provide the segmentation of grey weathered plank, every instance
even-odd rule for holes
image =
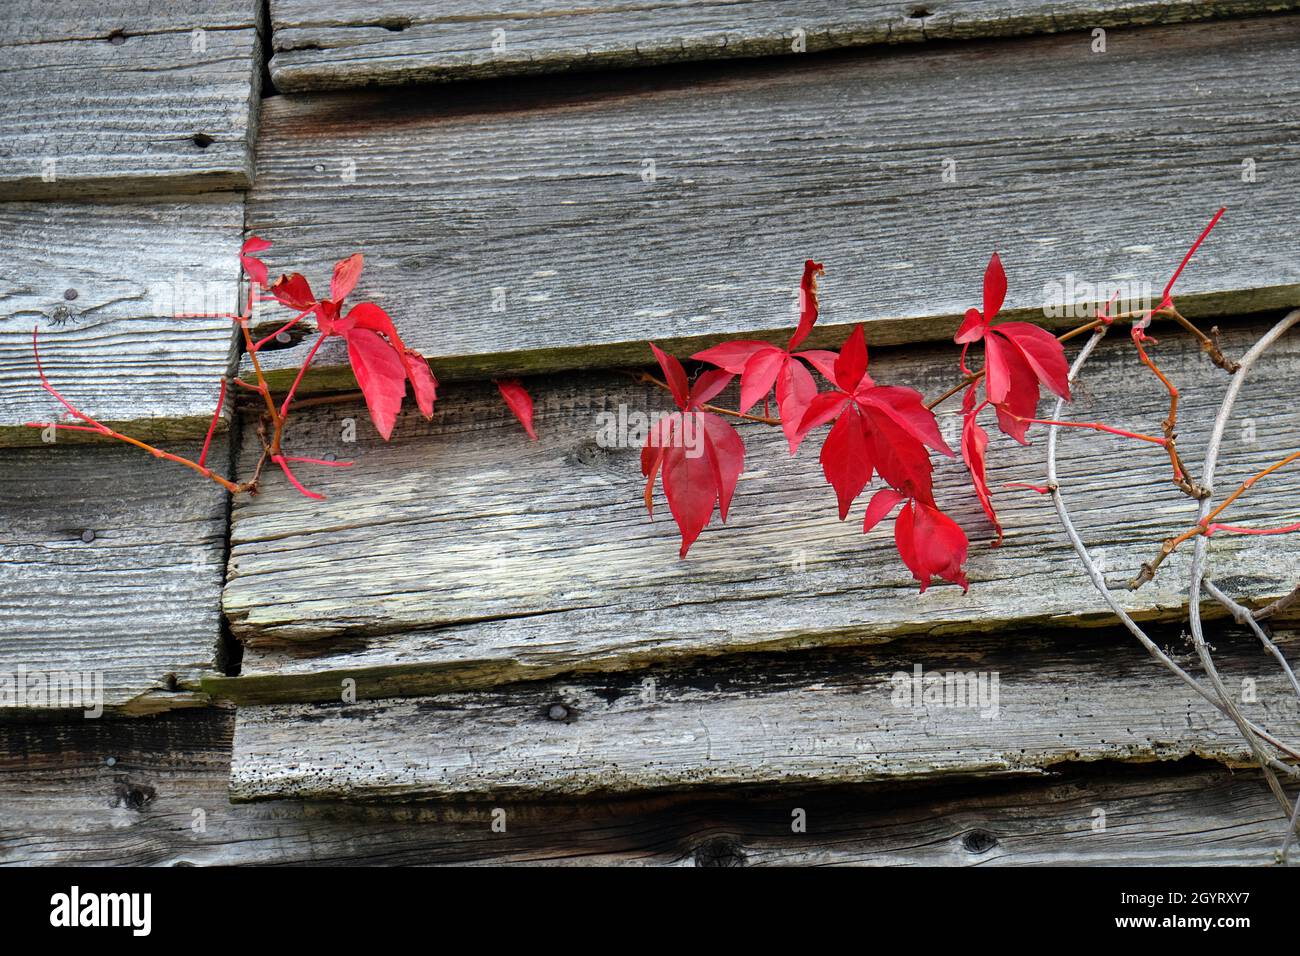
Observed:
[[[21,426],[28,421],[49,421],[64,409],[41,388],[32,351],[32,329],[39,326],[41,359],[53,386],[85,412],[144,438],[204,434],[214,410],[220,377],[231,372],[236,335],[230,319],[176,319],[176,312],[232,309],[237,302],[243,198],[220,194],[199,198],[61,203],[11,203],[0,205],[0,227],[6,238],[0,250],[0,444],[41,444],[41,432]],[[62,432],[59,441],[76,441],[77,433]]]
[[[637,447],[601,447],[602,414],[663,412],[670,404],[665,392],[612,375],[533,379],[540,441],[529,443],[490,385],[445,388],[432,425],[409,413],[385,445],[356,403],[302,409],[287,437],[299,454],[356,461],[351,469],[314,469],[307,481],[329,500],[309,501],[274,479],[258,497],[235,502],[225,610],[234,632],[247,646],[242,675],[220,689],[241,699],[336,699],[342,676],[370,682],[365,696],[387,696],[588,669],[617,669],[660,658],[879,640],[920,632],[939,635],[1038,624],[1096,624],[1113,620],[1058,529],[1048,500],[1032,493],[1001,491],[1004,482],[1043,480],[1043,437],[1027,449],[997,435],[990,452],[990,476],[1008,539],[997,549],[959,461],[936,464],[937,498],[971,535],[970,593],[939,585],[921,595],[894,551],[889,524],[862,537],[863,501],[842,524],[817,461],[817,435],[791,460],[778,429],[742,423],[748,454],[728,525],[708,527],[685,560],[678,560],[678,536],[659,491],[655,518],[645,515]],[[1172,487],[1160,449],[1073,429],[1061,437],[1061,474],[1078,526],[1116,581],[1127,580],[1167,536],[1192,523],[1193,504]],[[1300,338],[1289,337],[1267,358],[1238,405],[1252,426],[1232,429],[1225,442],[1219,480],[1222,490],[1295,448],[1289,384],[1300,370]],[[1104,342],[1077,391],[1072,416],[1139,430],[1157,428],[1167,406],[1162,387],[1138,365],[1126,335]],[[1261,598],[1287,593],[1300,578],[1300,556],[1285,538],[1218,536],[1212,550],[1212,570],[1235,592]],[[1227,380],[1190,342],[1175,336],[1162,341],[1157,358],[1184,390],[1179,446],[1195,462]],[[871,369],[877,382],[906,384],[933,395],[954,381],[953,348],[875,349]],[[1120,598],[1139,617],[1179,617],[1184,611],[1188,553],[1178,552],[1152,584]],[[1283,470],[1239,506],[1242,520],[1292,521],[1300,472]],[[1256,323],[1225,329],[1225,348],[1237,355],[1267,326]],[[941,425],[955,447],[960,405],[942,406]],[[242,469],[256,450],[245,440]],[[358,440],[346,443],[351,420]]]
[[[284,92],[610,68],[710,59],[784,55],[857,46],[951,40],[1149,25],[1295,9],[1289,0],[1220,0],[1208,3],[1172,0],[951,0],[940,4],[900,3],[895,0],[863,0],[850,4],[785,0],[654,0],[648,3],[623,0],[561,4],[539,0],[449,0],[434,5],[407,0],[336,2],[325,0],[272,0],[272,80]]]
[[[50,198],[99,194],[148,194],[246,188],[252,177],[251,152],[256,126],[261,70],[257,0],[167,3],[143,0],[99,6],[65,0],[53,3],[7,2],[0,14],[0,87],[7,105],[0,120],[0,199]]]
[[[0,448],[0,673],[12,679],[21,667],[30,675],[101,673],[105,708],[130,714],[204,703],[196,683],[216,671],[221,634],[219,595],[223,579],[227,506],[225,491],[187,470],[128,447]],[[229,469],[230,449],[223,437],[215,442],[208,461],[223,471]],[[197,446],[177,446],[178,453],[198,454]],[[0,718],[16,713],[0,706]],[[31,705],[22,711],[49,710]]]
[[[1000,249],[1010,274],[1009,318],[1041,317],[1046,283],[1150,283],[1155,297],[1188,246],[1220,204],[1230,211],[1178,285],[1183,306],[1202,315],[1293,306],[1300,298],[1300,262],[1289,252],[1298,235],[1300,74],[1283,66],[1300,54],[1300,17],[1280,17],[1111,33],[1107,53],[1092,53],[1087,34],[797,61],[530,82],[529,86],[275,97],[265,103],[248,227],[277,241],[275,264],[324,284],[334,261],[359,248],[369,257],[356,297],[379,301],[444,378],[640,362],[647,337],[682,349],[739,333],[787,338],[804,258],[826,262],[821,343],[841,341],[849,324],[866,320],[876,343],[946,338],[965,309],[979,302],[980,279],[991,251]],[[351,387],[340,349],[323,350],[308,387]],[[271,363],[283,381],[303,359],[302,347],[279,352]],[[655,182],[642,181],[643,159],[655,161]],[[944,183],[945,160],[955,160],[957,182]],[[1243,161],[1254,160],[1255,182],[1243,182]]]
[[[1049,639],[1034,637],[966,639],[939,649],[923,638],[860,653],[845,649],[835,654],[702,662],[692,667],[586,677],[419,698],[241,707],[237,714],[230,789],[234,800],[290,798],[372,800],[492,798],[550,799],[724,785],[856,784],[972,775],[1035,774],[1062,762],[1175,760],[1194,755],[1238,765],[1251,755],[1233,724],[1155,663],[1125,634],[1056,635]],[[1295,726],[1300,710],[1283,675],[1246,635],[1229,636],[1224,630],[1215,636],[1219,665],[1235,680],[1255,678],[1260,703],[1242,703],[1244,709],[1282,734]],[[895,674],[909,681],[917,666],[925,676],[958,673],[998,685],[973,708],[932,702],[899,703]]]
[[[921,789],[816,789],[789,787],[770,795],[745,791],[557,804],[506,804],[506,833],[491,830],[493,804],[369,806],[288,801],[230,805],[227,794],[233,715],[217,711],[175,713],[148,720],[0,726],[0,864],[122,865],[347,863],[351,864],[740,865],[796,865],[1269,864],[1282,836],[1278,809],[1253,773],[1230,773],[1192,760],[1178,765],[1064,766],[1044,779],[990,781]],[[808,832],[795,835],[789,823],[795,806],[807,812]],[[1096,830],[1098,809],[1105,812],[1105,830]]]

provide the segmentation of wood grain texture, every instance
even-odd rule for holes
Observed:
[[[230,805],[227,792],[233,716],[219,711],[194,711],[138,720],[24,726],[0,723],[0,863],[93,865],[262,864],[438,865],[443,864],[624,865],[636,866],[1168,864],[1267,865],[1280,843],[1282,826],[1276,806],[1254,773],[1230,773],[1196,761],[1158,765],[1064,765],[1042,779],[951,782],[944,788],[786,788],[774,794],[743,790],[542,804],[497,804],[507,811],[507,832],[491,831],[493,804],[414,804],[395,806],[287,801]],[[791,833],[791,813],[797,807],[807,811],[808,832]],[[1099,808],[1105,813],[1106,829],[1094,831]]]
[[[388,308],[410,345],[429,354],[443,379],[640,362],[648,338],[683,352],[734,335],[788,338],[804,258],[825,261],[824,316],[815,342],[839,344],[851,323],[867,322],[873,344],[949,337],[966,308],[978,304],[981,277],[991,251],[1000,250],[1011,276],[1007,318],[1040,319],[1048,283],[1148,283],[1155,298],[1191,242],[1221,204],[1230,211],[1177,287],[1185,311],[1202,315],[1288,307],[1300,302],[1300,263],[1291,252],[1298,236],[1300,73],[1281,67],[1300,53],[1300,16],[1111,32],[1106,54],[1093,53],[1085,34],[897,52],[841,54],[801,61],[652,71],[414,92],[274,97],[265,104],[248,227],[277,241],[272,268],[297,269],[322,286],[335,260],[360,248],[369,258],[356,295]],[[308,387],[352,387],[341,350],[332,346],[320,354]],[[306,346],[279,352],[269,363],[286,386]],[[956,183],[944,183],[945,160],[955,161]],[[1244,160],[1254,160],[1255,182],[1243,182]]]
[[[0,205],[0,228],[7,239],[0,249],[0,444],[42,444],[41,431],[22,427],[26,421],[49,421],[64,409],[42,389],[33,356],[32,329],[38,326],[41,359],[52,385],[85,412],[141,438],[204,435],[216,404],[220,376],[231,373],[236,335],[230,319],[177,319],[176,313],[231,309],[237,303],[243,198],[220,194],[203,198],[61,203],[9,203]],[[78,433],[62,432],[59,442],[79,440]]]
[[[376,437],[361,405],[321,405],[295,414],[287,442],[298,454],[355,461],[352,469],[313,469],[303,477],[329,500],[309,501],[274,479],[258,497],[235,502],[225,610],[235,634],[248,646],[241,677],[214,683],[241,700],[334,699],[345,675],[368,683],[367,696],[390,696],[583,670],[625,669],[654,659],[881,640],[918,632],[936,636],[1028,626],[1111,623],[1113,619],[1083,574],[1046,498],[1001,490],[1005,482],[1043,480],[1045,435],[1026,448],[998,435],[991,446],[989,476],[1008,538],[998,549],[959,462],[945,459],[936,464],[936,497],[971,535],[970,592],[939,585],[921,595],[894,551],[890,524],[862,536],[862,500],[842,524],[816,459],[819,435],[791,459],[778,429],[742,423],[748,453],[728,524],[708,527],[684,561],[660,491],[654,519],[645,513],[638,447],[608,447],[606,419],[667,410],[667,393],[615,375],[533,379],[540,441],[530,443],[489,384],[446,388],[431,425],[407,413],[387,445]],[[1116,582],[1126,581],[1166,538],[1194,521],[1192,502],[1172,487],[1161,451],[1089,431],[1068,430],[1061,438],[1061,476],[1080,531]],[[1287,396],[1300,366],[1300,336],[1281,341],[1240,399],[1240,419],[1225,439],[1219,488],[1226,489],[1295,448],[1295,413]],[[1137,430],[1156,429],[1168,406],[1162,387],[1139,366],[1125,335],[1104,342],[1077,390],[1071,416]],[[1231,592],[1261,599],[1289,592],[1300,577],[1300,554],[1283,538],[1217,536],[1210,570]],[[1195,462],[1227,380],[1187,339],[1164,338],[1157,359],[1184,390],[1179,447]],[[906,384],[932,396],[954,381],[951,348],[873,350],[871,372],[877,382]],[[1188,554],[1179,552],[1151,585],[1120,598],[1139,617],[1179,617],[1184,613]],[[1248,523],[1292,520],[1300,473],[1283,470],[1239,507]],[[1267,325],[1253,323],[1224,330],[1225,348],[1238,355]],[[956,447],[961,408],[941,406],[941,427]],[[240,458],[242,471],[256,451],[249,439]]]
[[[193,473],[130,448],[74,446],[0,450],[0,674],[13,676],[22,667],[30,674],[101,672],[105,708],[133,714],[204,703],[196,683],[215,671],[221,632],[219,596],[223,578],[227,505],[224,491]],[[223,471],[229,467],[229,446],[218,438],[208,460]],[[0,710],[0,720],[25,711],[46,712],[45,705]],[[180,446],[175,451],[197,456],[198,446]]]
[[[252,178],[252,153],[262,69],[255,0],[219,0],[211,3],[138,0],[99,6],[65,0],[49,4],[18,0],[0,10],[0,89],[7,105],[0,119],[0,199],[40,199],[109,194],[149,194],[247,188]]]
[[[741,3],[734,0],[616,0],[563,4],[541,0],[446,0],[435,5],[407,0],[334,0],[271,0],[273,55],[269,70],[278,89],[285,92],[587,70],[739,57],[777,56],[858,46],[952,40],[1149,25],[1295,9],[1296,3],[1277,0],[1233,0],[1207,3],[1148,0],[949,0],[937,4],[901,3],[891,0],[861,0],[852,4],[761,0]]]
[[[790,786],[949,778],[955,775],[1035,774],[1062,762],[1174,760],[1193,755],[1237,765],[1250,762],[1250,751],[1232,724],[1165,671],[1124,634],[1080,636],[1059,632],[1050,637],[964,639],[941,648],[922,638],[871,650],[702,662],[692,667],[596,676],[418,698],[239,708],[230,787],[233,800],[289,798],[371,800],[474,798],[564,799],[589,795],[732,785]],[[1300,711],[1286,679],[1247,636],[1216,633],[1217,663],[1234,682],[1255,678],[1259,702],[1241,706],[1282,734],[1296,726]],[[911,685],[953,674],[983,685],[962,684],[962,697]]]

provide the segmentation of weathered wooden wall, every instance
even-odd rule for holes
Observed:
[[[711,527],[682,562],[668,515],[645,516],[635,448],[609,444],[602,414],[664,410],[665,394],[616,373],[648,362],[648,338],[682,353],[727,336],[786,337],[803,258],[827,262],[818,344],[837,345],[855,322],[867,323],[874,377],[936,393],[954,381],[953,329],[995,248],[1012,274],[1006,317],[1072,325],[1041,310],[1055,283],[1162,283],[1217,206],[1230,210],[1177,288],[1187,314],[1223,325],[1225,348],[1239,354],[1279,309],[1300,303],[1297,239],[1300,21],[1290,0],[955,0],[939,5],[702,2],[499,8],[483,1],[331,3],[251,0],[18,3],[0,9],[0,161],[0,613],[0,672],[100,671],[109,715],[97,721],[41,706],[0,711],[0,863],[943,863],[1272,863],[1284,823],[1233,728],[1117,632],[1037,495],[997,491],[1008,540],[998,550],[955,462],[938,466],[938,494],[972,535],[971,594],[940,585],[920,596],[883,532],[837,521],[810,445],[793,461],[774,429],[741,425],[749,450],[730,525]],[[325,284],[332,262],[358,249],[368,256],[358,295],[384,305],[445,382],[434,421],[404,415],[392,443],[379,442],[359,401],[339,348],[326,346],[287,439],[300,454],[354,460],[352,469],[301,469],[327,501],[303,499],[276,477],[231,508],[218,487],[136,450],[22,427],[60,411],[35,377],[32,326],[53,384],[102,420],[185,453],[198,449],[223,375],[239,368],[231,323],[176,314],[235,305],[240,239],[253,232],[275,240],[267,262]],[[1155,450],[1075,431],[1061,437],[1063,479],[1082,532],[1117,582],[1192,518]],[[1221,487],[1293,448],[1297,340],[1286,339],[1247,389],[1223,450]],[[1162,391],[1116,334],[1090,366],[1069,414],[1151,431],[1165,411]],[[1262,600],[1291,591],[1300,569],[1288,539],[1216,538],[1211,572],[1232,594]],[[1257,642],[1218,616],[1209,628],[1228,682],[1256,681],[1249,717],[1294,729],[1298,713]],[[1185,390],[1178,441],[1194,462],[1226,379],[1187,342],[1162,332],[1156,357]],[[915,667],[999,677],[999,710],[897,706],[890,677]],[[1186,557],[1178,554],[1152,585],[1123,600],[1182,661]],[[230,401],[210,460],[246,478],[256,446],[249,406]],[[528,372],[541,439],[530,444],[485,378]],[[990,482],[1041,481],[1043,448],[994,439]],[[1298,477],[1284,470],[1236,513],[1260,522],[1293,519]],[[264,357],[278,386],[297,373],[307,335]],[[959,418],[950,406],[939,419],[953,445]],[[1293,657],[1294,619],[1274,635]],[[808,833],[791,832],[793,809],[808,812]]]

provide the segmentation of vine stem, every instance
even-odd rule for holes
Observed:
[[[1047,485],[1059,522],[1091,582],[1111,610],[1151,656],[1177,677],[1194,692],[1218,710],[1226,714],[1226,709],[1220,700],[1198,680],[1190,675],[1154,642],[1115,598],[1077,530],[1063,496],[1058,478],[1057,451],[1058,426],[1048,426]],[[1097,327],[1072,364],[1069,376],[1072,384],[1110,326],[1102,325]],[[1267,731],[1247,721],[1248,726],[1263,740],[1293,759],[1300,759],[1300,752],[1283,742]],[[1271,756],[1266,756],[1267,765],[1272,769],[1293,776],[1300,776],[1300,769]],[[1064,413],[1064,399],[1058,398],[1053,417],[1059,420]]]

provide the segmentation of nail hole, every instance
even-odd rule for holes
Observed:
[[[71,301],[77,299],[79,293],[76,289],[72,288],[64,290],[63,296],[65,300]]]
[[[202,133],[197,133],[193,135],[192,140],[195,146],[201,149],[205,149],[214,142],[214,138],[208,134]]]
[[[918,19],[923,19],[932,15],[930,11],[924,6],[916,6],[911,9],[907,15],[909,18]]]
[[[90,529],[85,529],[80,536],[81,540],[85,543],[90,543],[94,541],[96,536],[95,530]]]
[[[996,836],[987,830],[976,829],[970,831],[963,835],[962,842],[963,847],[969,852],[976,854],[984,853],[992,849],[998,842]]]
[[[287,331],[278,333],[275,338],[275,341],[282,344],[289,344],[292,340],[291,336]]]
[[[138,811],[143,811],[157,796],[156,790],[151,786],[139,784],[133,785],[121,783],[117,789],[115,805],[122,806]]]
[[[568,709],[564,704],[556,703],[550,706],[547,712],[548,719],[555,721],[562,721],[567,719],[570,713]]]
[[[126,34],[120,29],[113,29],[107,37],[108,42],[113,45],[122,45],[126,40]]]
[[[117,758],[110,756],[105,759],[105,764],[110,767],[115,766],[117,762]]]

